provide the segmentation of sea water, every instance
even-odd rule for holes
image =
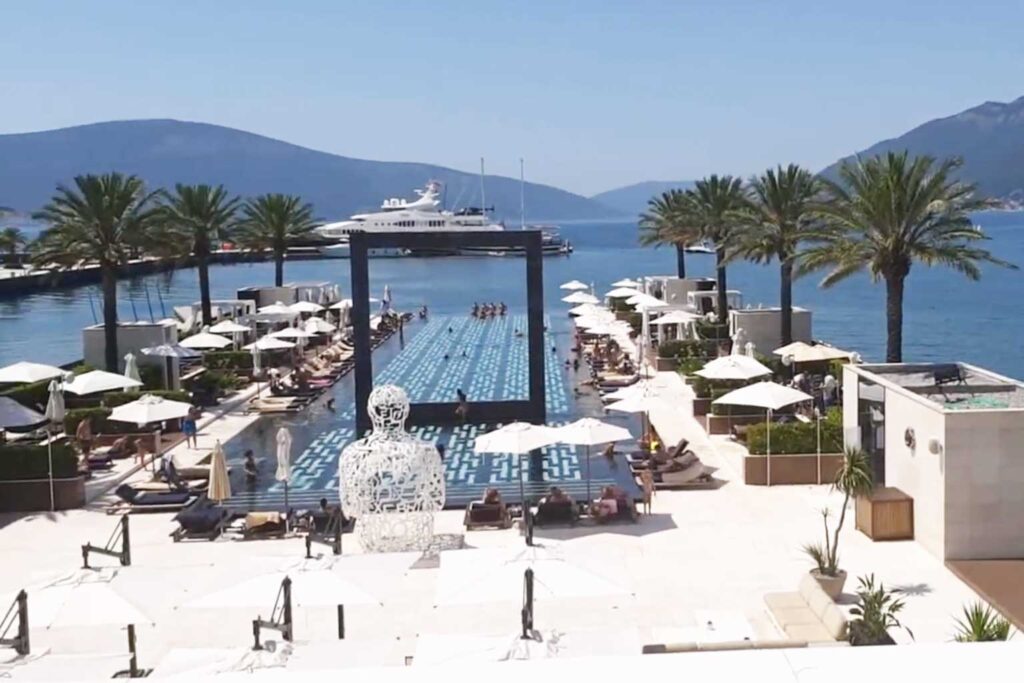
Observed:
[[[1023,272],[985,266],[982,279],[975,283],[946,268],[928,268],[916,263],[907,282],[904,325],[904,358],[909,361],[966,361],[1015,377],[1024,378],[1024,359],[1019,352],[1024,325],[1022,314]],[[439,314],[464,314],[476,302],[506,302],[514,312],[525,309],[525,260],[516,256],[377,259],[371,263],[371,289],[378,297],[389,284],[397,309],[413,310],[424,304]],[[81,358],[81,328],[97,321],[101,297],[97,286],[85,286],[0,300],[0,365],[22,360],[63,364]],[[555,315],[565,308],[558,285],[573,278],[593,284],[600,297],[617,278],[675,273],[675,251],[638,246],[635,223],[564,224],[561,234],[576,247],[572,256],[544,258],[544,280],[547,311]],[[813,336],[859,352],[868,360],[884,360],[885,338],[885,287],[862,273],[828,290],[819,288],[820,275],[809,275],[795,284],[794,304],[813,310]],[[172,306],[192,304],[198,297],[198,283],[194,268],[121,281],[118,314],[122,320],[159,318],[171,314]],[[984,213],[976,218],[992,239],[985,245],[1001,258],[1024,266],[1024,213]],[[728,268],[729,288],[742,290],[745,305],[779,304],[778,266],[737,263]],[[214,298],[234,298],[238,288],[273,283],[273,264],[258,263],[211,267],[211,285]],[[284,280],[297,282],[328,281],[339,283],[346,296],[349,292],[349,264],[347,260],[287,261]],[[689,276],[714,276],[714,256],[694,254],[686,256]]]

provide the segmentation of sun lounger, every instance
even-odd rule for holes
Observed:
[[[464,524],[467,530],[491,527],[506,529],[512,526],[511,515],[504,503],[485,503],[481,501],[472,501],[465,511]]]
[[[541,526],[563,524],[575,525],[579,518],[579,510],[577,504],[573,501],[550,501],[542,500],[538,505],[534,515],[534,525]]]
[[[710,481],[710,473],[695,454],[689,451],[667,465],[654,469],[655,487],[659,489],[684,488],[691,485],[706,484]]]
[[[246,515],[242,535],[243,540],[251,540],[271,538],[281,538],[285,536],[287,529],[286,516],[275,511],[267,512],[251,512]]]
[[[179,512],[173,519],[179,524],[177,529],[170,534],[175,543],[187,539],[194,539],[213,540],[220,535],[231,518],[231,514],[226,509],[203,500],[201,500]]]
[[[128,484],[122,484],[114,492],[121,500],[107,508],[107,514],[123,513],[179,511],[197,499],[197,493],[189,491],[140,491]]]

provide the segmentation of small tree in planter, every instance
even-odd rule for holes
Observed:
[[[893,597],[900,591],[888,590],[880,582],[876,588],[874,574],[864,577],[859,577],[858,601],[855,607],[851,608],[851,614],[856,618],[849,624],[849,636],[850,644],[855,646],[876,645],[890,645],[895,643],[889,634],[891,628],[903,628],[914,639],[912,631],[901,624],[897,616],[904,606],[904,602],[900,599]]]
[[[958,642],[983,642],[1006,641],[1010,636],[1010,622],[986,605],[976,602],[964,607],[964,618],[956,620],[957,633],[953,638]]]
[[[843,463],[837,473],[833,488],[843,493],[844,498],[838,522],[834,530],[829,529],[829,510],[822,510],[824,530],[824,544],[809,544],[804,546],[804,550],[814,561],[817,567],[810,572],[833,600],[840,596],[848,574],[838,566],[838,549],[840,532],[844,524],[847,510],[851,498],[867,495],[874,486],[869,457],[860,448],[848,447],[844,449]]]

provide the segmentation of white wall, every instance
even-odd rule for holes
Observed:
[[[945,559],[1003,559],[1024,557],[1024,412],[1011,410],[950,412],[946,416],[945,471],[946,526]]]
[[[174,324],[165,324],[159,323],[120,323],[118,327],[118,338],[119,372],[124,370],[124,356],[129,352],[135,354],[140,365],[149,364],[158,365],[162,359],[153,359],[142,354],[140,349],[165,344],[173,344],[177,342],[177,330]],[[105,369],[105,338],[103,325],[94,325],[83,329],[83,356],[84,362],[98,369]]]
[[[764,309],[734,309],[729,312],[730,336],[735,335],[736,327],[743,328],[745,340],[755,344],[757,352],[770,356],[774,350],[782,346],[781,331],[782,310],[774,307]],[[812,333],[812,311],[800,308],[793,308],[792,335],[793,341],[801,341],[809,343],[813,340]]]
[[[946,479],[943,453],[933,454],[929,452],[928,443],[933,437],[945,443],[945,421],[943,412],[937,404],[928,404],[924,398],[907,396],[887,386],[885,405],[885,484],[899,489],[914,499],[914,531],[916,540],[939,559],[944,559],[946,509],[945,504]],[[905,444],[905,432],[908,427],[914,430],[916,446],[912,449]]]

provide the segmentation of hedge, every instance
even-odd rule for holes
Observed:
[[[67,435],[74,435],[80,422],[87,417],[92,418],[92,427],[94,433],[107,431],[100,428],[108,424],[106,419],[112,412],[110,409],[102,407],[95,407],[91,408],[84,408],[70,409],[65,413],[64,430]],[[121,424],[127,426],[127,423],[118,423],[114,422],[109,424]]]
[[[203,364],[210,370],[252,371],[253,366],[252,359],[252,353],[245,351],[211,351],[204,354],[203,359]]]
[[[48,451],[45,445],[24,446],[20,445],[5,445],[0,448],[0,480],[6,481],[17,480],[44,479],[48,477]],[[56,478],[74,477],[77,473],[77,457],[68,443],[56,443],[52,445],[53,473]]]
[[[771,433],[771,454],[804,454],[817,452],[817,427],[813,419],[810,423],[796,422],[781,424],[772,424]],[[843,451],[842,410],[834,407],[830,408],[821,422],[821,453],[837,453]],[[766,424],[749,425],[746,434],[746,441],[749,454],[762,455],[767,452],[767,443]]]

